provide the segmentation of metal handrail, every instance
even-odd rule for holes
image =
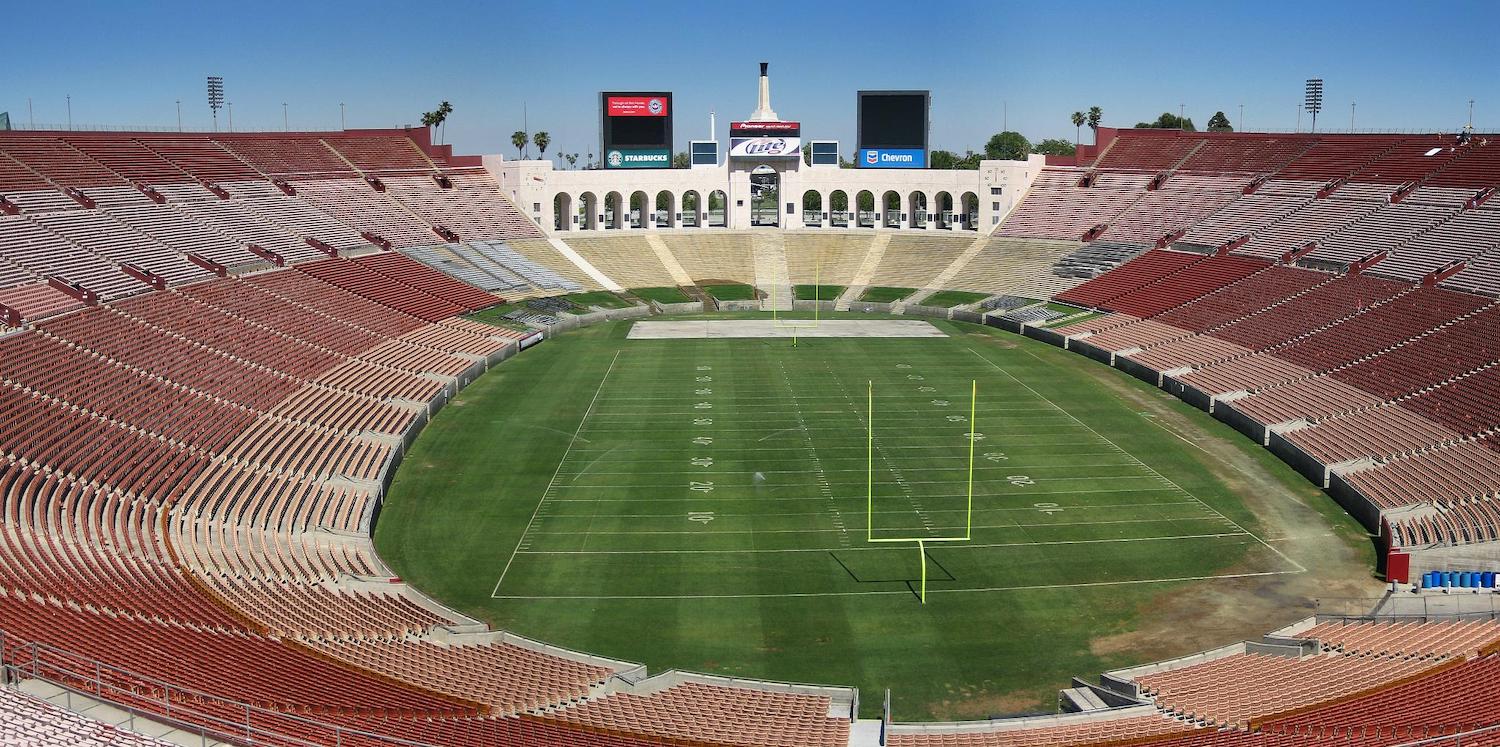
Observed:
[[[0,669],[6,682],[33,679],[45,681],[71,692],[104,701],[131,714],[181,727],[206,738],[255,744],[268,738],[307,747],[326,747],[322,743],[312,742],[277,729],[254,725],[256,715],[276,721],[300,723],[332,733],[337,746],[347,735],[400,747],[435,747],[430,744],[354,729],[285,712],[268,709],[194,689],[176,685],[40,642],[25,642],[15,646],[10,660],[0,660]],[[173,695],[219,704],[246,714],[243,722],[204,712],[184,702],[173,703]],[[162,691],[159,698],[105,681],[105,674]],[[158,706],[160,710],[152,710],[131,705],[143,701]],[[62,664],[44,660],[49,652],[65,660]],[[0,629],[0,652],[8,636]],[[76,683],[91,685],[94,691],[77,688]],[[78,671],[79,664],[88,671]]]

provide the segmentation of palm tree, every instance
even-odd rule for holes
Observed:
[[[518,154],[518,158],[522,158],[522,150],[528,143],[529,139],[526,132],[518,130],[512,134],[511,139],[513,146],[517,148]]]
[[[576,153],[568,153],[564,155],[564,157],[568,164],[570,169],[575,168],[580,154]]]
[[[540,157],[545,158],[545,154],[546,150],[551,143],[550,134],[545,131],[538,131],[533,135],[532,142],[538,147]]]
[[[1088,120],[1082,111],[1076,111],[1070,117],[1071,121],[1075,126],[1075,151],[1079,143],[1081,127]]]
[[[1102,109],[1098,106],[1094,106],[1089,109],[1087,116],[1087,124],[1093,132],[1095,145],[1097,143],[1097,131],[1101,124],[1102,120]]]
[[[434,111],[423,113],[421,120],[425,127],[441,127],[439,139],[439,144],[441,144],[445,136],[445,122],[448,115],[452,113],[453,107],[448,101],[444,100],[440,104]]]

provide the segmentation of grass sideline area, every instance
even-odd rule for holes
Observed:
[[[680,289],[674,286],[665,286],[661,287],[648,287],[629,289],[630,293],[642,299],[662,304],[686,303],[693,300]]]
[[[859,686],[866,716],[878,716],[881,690],[892,687],[898,720],[961,719],[1050,710],[1069,678],[1197,650],[1156,649],[1177,637],[1144,633],[1165,606],[1264,574],[1268,585],[1298,578],[1295,561],[1261,539],[1266,528],[1190,442],[1118,397],[1117,388],[1150,399],[1166,394],[1074,354],[990,328],[935,320],[951,337],[933,340],[803,339],[795,349],[784,340],[625,340],[630,322],[610,322],[564,334],[496,367],[458,395],[417,440],[394,479],[376,531],[377,548],[396,573],[436,598],[491,625],[566,647],[666,668],[778,680]],[[927,545],[929,601],[921,606],[912,591],[919,572],[916,546],[866,544],[866,520],[878,536],[935,536],[961,531],[968,438],[977,431],[972,541]],[[1207,415],[1173,400],[1163,406],[1227,437],[1273,479],[1319,496],[1284,464]],[[1363,533],[1327,498],[1297,519],[1327,546],[1363,542]],[[865,381],[875,382],[875,512],[865,511]],[[970,379],[980,382],[976,425],[967,420]]]
[[[975,303],[989,297],[989,294],[963,291],[947,290],[937,292],[921,301],[921,305],[942,308],[948,308]]]
[[[521,308],[521,304],[507,303],[484,309],[468,314],[466,318],[500,327],[519,330],[530,330],[527,325],[503,318],[506,314]]]
[[[916,288],[874,286],[866,289],[859,297],[859,301],[875,303],[891,303],[907,297],[916,292]]]
[[[758,297],[754,287],[746,284],[716,284],[699,286],[703,291],[719,301],[726,301],[754,300]]]
[[[586,311],[590,307],[596,307],[610,309],[627,308],[633,304],[611,292],[602,290],[588,292],[576,293],[562,296],[562,298]]]
[[[799,284],[794,287],[794,300],[811,301],[835,301],[844,291],[846,286],[838,285],[829,285]]]

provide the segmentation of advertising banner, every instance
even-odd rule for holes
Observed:
[[[769,136],[796,137],[800,136],[800,122],[784,122],[779,121],[775,122],[730,122],[730,137],[756,137]]]
[[[858,165],[863,168],[926,168],[926,152],[921,149],[868,148],[859,150],[858,157]]]
[[[606,116],[645,117],[663,117],[669,115],[667,98],[655,96],[609,96],[606,100]]]
[[[757,137],[753,138],[732,138],[729,153],[730,158],[776,158],[801,156],[801,143],[799,137]]]
[[[669,168],[671,164],[671,154],[669,149],[663,148],[618,148],[607,151],[604,161],[606,168]]]

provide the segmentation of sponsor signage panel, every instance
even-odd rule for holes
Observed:
[[[671,151],[666,148],[615,148],[606,152],[604,161],[606,168],[669,168],[671,164]]]
[[[860,168],[926,168],[926,153],[925,149],[909,148],[866,148],[860,150],[858,156]]]
[[[801,142],[799,137],[757,137],[753,138],[738,138],[732,139],[729,154],[730,158],[767,158],[800,157],[801,153]]]
[[[730,137],[752,137],[773,136],[800,137],[800,122],[730,122]]]
[[[640,117],[663,117],[669,115],[669,98],[661,96],[608,96],[606,100],[606,115],[611,116]]]

